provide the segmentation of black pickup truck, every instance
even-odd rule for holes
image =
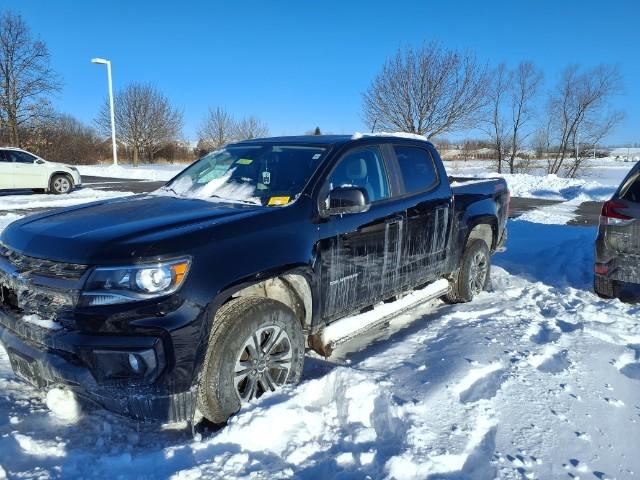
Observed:
[[[17,375],[41,388],[63,385],[103,408],[140,420],[190,421],[198,411],[212,422],[223,422],[246,403],[287,383],[299,382],[306,348],[328,355],[334,342],[366,327],[352,315],[417,288],[449,302],[467,302],[489,284],[490,254],[503,246],[510,196],[504,179],[449,179],[437,151],[427,140],[389,135],[348,136],[287,137],[250,140],[229,145],[196,161],[156,192],[54,210],[20,219],[7,227],[0,238],[0,337]]]

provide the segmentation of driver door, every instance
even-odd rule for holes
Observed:
[[[365,212],[332,216],[319,226],[320,240],[321,281],[323,316],[329,320],[336,319],[386,297],[398,283],[404,214],[391,199],[387,170],[380,148],[375,145],[349,151],[340,160],[328,178],[328,191],[335,187],[352,186],[360,187],[367,192],[370,208]]]

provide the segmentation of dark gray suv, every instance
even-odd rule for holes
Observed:
[[[598,234],[596,241],[594,290],[599,295],[606,298],[620,298],[624,300],[640,300],[640,163],[637,163],[631,170],[611,199],[603,204]]]

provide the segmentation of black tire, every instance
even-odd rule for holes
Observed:
[[[256,385],[256,397],[247,396],[249,401],[265,392],[265,387],[270,381],[276,390],[286,383],[298,383],[301,377],[304,359],[305,347],[304,337],[299,320],[287,306],[275,300],[258,297],[239,297],[230,301],[221,307],[215,317],[203,366],[198,395],[198,408],[206,419],[217,424],[223,423],[241,408],[240,394],[251,391],[251,385]],[[292,354],[288,374],[283,367],[268,368],[262,359],[253,366],[245,369],[246,375],[236,374],[240,362],[251,364],[251,351],[245,344],[252,341],[257,332],[260,336],[259,345],[267,346],[273,335],[283,339],[276,342],[277,349],[261,358],[278,358],[283,355],[288,357],[287,350]],[[243,377],[237,386],[234,380]],[[286,339],[281,333],[286,332]]]
[[[594,292],[602,298],[609,299],[615,298],[619,297],[619,288],[618,284],[614,281],[598,275],[594,276]]]
[[[491,284],[490,276],[491,266],[491,259],[489,249],[487,245],[483,240],[476,239],[468,243],[463,255],[460,268],[456,275],[453,279],[449,293],[445,295],[444,300],[450,303],[461,303],[471,301],[476,294],[483,290],[486,290]],[[474,266],[479,258],[483,259],[484,264],[484,278],[479,278],[480,272],[476,276]]]
[[[73,189],[73,180],[69,176],[62,174],[56,174],[51,178],[49,192],[56,194],[66,194],[70,193]]]

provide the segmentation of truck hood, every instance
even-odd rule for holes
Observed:
[[[166,243],[173,238],[179,238],[181,243],[185,243],[185,236],[194,231],[199,231],[227,221],[253,215],[266,209],[264,207],[240,204],[218,203],[203,200],[178,198],[167,196],[142,195],[123,198],[105,200],[28,216],[12,223],[4,231],[0,239],[6,246],[27,256],[71,263],[88,264],[111,264],[137,260],[144,257],[153,245],[159,242]],[[154,250],[154,255],[163,254]],[[178,250],[167,254],[178,254]]]

